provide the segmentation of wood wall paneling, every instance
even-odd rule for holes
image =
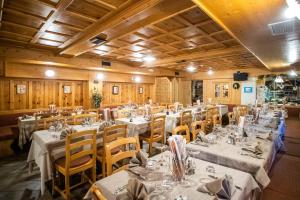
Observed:
[[[84,91],[87,90],[85,81],[69,81],[51,80],[37,79],[15,78],[0,78],[0,111],[18,110],[21,111],[33,109],[47,108],[49,104],[54,103],[60,107],[67,107],[84,105]],[[26,93],[22,94],[17,93],[17,85],[25,85],[26,89]],[[63,87],[66,85],[71,86],[71,94],[64,94]]]
[[[147,101],[147,97],[153,98],[151,92],[154,89],[151,89],[155,86],[152,84],[123,83],[113,82],[103,82],[103,84],[102,93],[104,98],[103,101],[102,106],[106,106],[117,105],[125,104],[131,101],[131,102],[139,104],[143,104]],[[113,86],[115,86],[119,87],[119,94],[112,94],[112,90]],[[141,95],[139,92],[139,87],[143,88],[143,92]]]

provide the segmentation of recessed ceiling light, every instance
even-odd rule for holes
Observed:
[[[145,62],[152,62],[156,60],[156,58],[152,56],[148,55],[149,56],[145,56],[144,59]]]
[[[212,68],[209,68],[209,70],[207,72],[208,75],[212,75],[213,73],[213,72]]]
[[[285,11],[290,13],[288,15],[286,12],[286,15],[292,16],[292,15],[296,16],[300,21],[300,3],[296,0],[286,0],[286,2],[288,6],[288,11]]]
[[[193,72],[197,69],[197,68],[192,65],[188,66],[186,69],[188,70],[186,71]]]
[[[293,70],[292,69],[289,73],[290,76],[298,76],[298,74]]]
[[[140,76],[136,76],[135,75],[134,80],[136,83],[140,83],[141,81],[141,77]]]
[[[96,79],[99,80],[103,80],[104,76],[102,73],[98,73],[96,76]]]
[[[47,77],[51,77],[55,76],[55,72],[52,70],[47,70],[46,69],[45,74]]]

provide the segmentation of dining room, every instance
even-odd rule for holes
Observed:
[[[300,200],[300,0],[176,0],[0,0],[0,199],[19,200],[59,200],[63,199],[108,200],[210,200],[216,199],[249,200]]]

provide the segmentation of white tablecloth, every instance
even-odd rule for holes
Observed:
[[[190,187],[181,187],[180,185],[176,185],[171,191],[166,192],[169,199],[173,200],[177,196],[181,195],[186,196],[188,200],[212,200],[216,198],[205,193],[197,192],[197,187],[203,184],[202,179],[209,180],[208,174],[209,174],[206,170],[206,166],[213,166],[216,172],[214,176],[222,176],[225,174],[232,176],[233,180],[233,184],[239,186],[243,190],[235,189],[235,190],[231,199],[234,200],[250,200],[258,199],[260,193],[260,189],[258,185],[250,174],[230,168],[200,160],[198,159],[194,159],[196,166],[196,170],[195,174],[187,177],[195,183]],[[110,176],[96,182],[96,184],[101,190],[105,197],[109,200],[115,200],[118,196],[114,193],[118,187],[121,187],[127,184],[130,178],[136,178],[136,176],[127,171],[123,170]],[[157,183],[161,183],[163,176],[159,176],[159,181],[144,181],[145,184],[150,184],[154,186]],[[166,166],[161,166],[160,169],[154,171],[153,174],[157,173],[161,173],[165,170]],[[89,199],[92,197],[89,191],[83,199]],[[158,160],[162,156],[160,154],[150,159]],[[168,151],[162,154],[170,154]],[[126,189],[122,192],[122,193],[126,193]]]
[[[26,119],[21,119],[23,118],[19,117],[18,120],[19,135],[19,139],[18,144],[20,148],[23,148],[23,145],[26,144],[28,138],[29,139],[31,137],[31,133],[35,130],[36,126],[36,124],[35,117],[30,117]]]
[[[41,178],[41,193],[43,194],[45,190],[45,182],[51,180],[52,178],[52,169],[50,157],[48,153],[47,146],[49,143],[64,141],[59,139],[60,133],[61,132],[51,132],[51,133],[47,130],[42,130],[40,131],[35,131],[32,135],[32,142],[28,156],[27,161],[30,165],[34,162],[36,163],[40,170]],[[93,130],[97,129],[99,125],[96,123],[95,125],[91,126],[87,126],[77,125],[73,126],[74,129],[78,131],[89,130]],[[97,143],[102,141],[97,140]],[[61,144],[64,145],[64,142]]]
[[[280,149],[283,144],[278,134],[274,133],[273,137],[273,141],[262,140],[260,139],[254,139],[253,144],[256,144],[255,140],[261,142],[263,148],[263,152],[262,157],[265,159],[259,159],[248,156],[242,155],[240,153],[248,153],[241,150],[242,146],[241,144],[234,145],[226,143],[227,137],[221,138],[219,141],[218,139],[216,144],[211,144],[207,147],[191,143],[187,145],[187,149],[194,152],[193,156],[199,159],[205,160],[214,163],[237,169],[248,173],[252,174],[255,179],[263,188],[267,187],[270,182],[270,178],[268,177],[268,173],[270,169],[275,158],[276,153]],[[266,132],[260,136],[266,138],[267,136]]]
[[[136,136],[140,134],[142,134],[146,132],[150,129],[150,121],[147,121],[144,117],[140,116],[139,116],[131,118],[133,119],[131,123],[129,118],[123,118],[117,119],[115,120],[116,124],[126,124],[127,126],[127,134],[129,137]]]

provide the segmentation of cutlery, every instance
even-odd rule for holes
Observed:
[[[137,177],[143,180],[146,180],[146,177],[138,173],[131,169],[127,169],[127,171],[128,171],[137,176],[139,176]]]
[[[114,193],[116,195],[123,191],[125,188],[126,190],[127,185],[122,185],[124,186],[117,187],[117,188]]]

